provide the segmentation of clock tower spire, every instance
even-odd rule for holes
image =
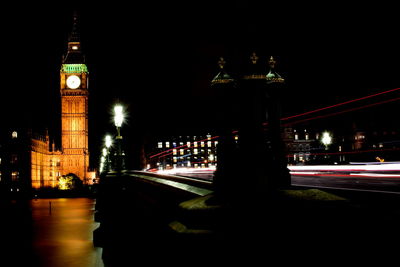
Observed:
[[[72,173],[78,176],[85,183],[87,183],[89,162],[88,139],[88,98],[89,94],[88,87],[88,83],[89,73],[86,64],[86,60],[81,48],[80,35],[78,30],[79,26],[77,13],[74,12],[72,30],[68,38],[67,54],[63,56],[60,72],[61,111],[61,124],[62,167],[62,175]]]

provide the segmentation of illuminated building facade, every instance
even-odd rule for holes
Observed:
[[[163,170],[175,168],[185,168],[189,167],[196,168],[207,168],[216,166],[217,159],[216,149],[218,145],[218,141],[217,138],[209,134],[205,135],[195,136],[180,136],[160,139],[149,151],[147,158],[148,160],[148,169],[154,169]]]
[[[54,188],[58,186],[58,179],[61,175],[61,151],[56,151],[53,142],[52,145],[52,149],[50,149],[50,143],[48,133],[44,136],[38,136],[30,139],[31,147],[30,155],[31,171],[31,184],[32,188],[36,189],[45,187],[49,187]]]
[[[287,153],[288,161],[289,165],[304,164],[310,162],[313,158],[313,152],[320,150],[322,151],[324,149],[319,141],[319,133],[314,133],[307,130],[308,129],[287,127],[283,129],[283,140],[285,144]]]
[[[45,134],[32,134],[32,130],[22,129],[13,129],[2,136],[0,151],[0,188],[13,192],[26,191],[42,188],[55,188],[59,186],[60,177],[70,174],[74,174],[82,180],[84,184],[92,184],[96,176],[96,172],[89,169],[88,126],[88,78],[89,74],[81,48],[77,27],[77,18],[75,14],[72,32],[68,40],[68,50],[62,61],[60,72],[61,118],[61,149],[56,149],[53,141],[51,144],[47,129]]]
[[[13,129],[2,136],[2,142],[0,154],[1,161],[0,166],[1,179],[0,180],[0,188],[7,192],[29,192],[31,188],[35,189],[49,187],[53,188],[58,186],[58,179],[61,175],[61,151],[55,150],[54,142],[50,144],[50,138],[46,131],[45,135],[33,134],[31,130],[23,129]]]
[[[61,110],[61,144],[62,158],[61,163],[62,167],[61,174],[65,175],[72,172],[85,181],[88,177],[89,158],[88,141],[88,78],[89,74],[85,62],[85,58],[81,50],[80,39],[77,30],[77,17],[74,15],[74,20],[73,29],[68,41],[68,48],[67,53],[63,58],[60,74]]]

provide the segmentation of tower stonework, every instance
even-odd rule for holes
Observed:
[[[71,173],[76,175],[85,183],[87,183],[89,162],[88,137],[88,95],[89,97],[88,84],[89,73],[85,62],[85,58],[82,52],[79,36],[77,29],[77,17],[75,14],[74,18],[73,29],[69,37],[67,53],[63,58],[60,73],[61,110],[61,127],[62,171],[62,176]]]

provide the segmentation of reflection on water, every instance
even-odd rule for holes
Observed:
[[[93,230],[98,227],[98,223],[95,223],[93,219],[94,205],[94,200],[83,198],[73,198],[69,199],[40,199],[31,201],[33,225],[33,242],[35,255],[38,255],[41,265],[54,267],[59,266],[97,266],[102,266],[101,261],[101,250],[93,246],[92,240]]]
[[[75,267],[93,267],[104,266],[101,259],[101,249],[94,247],[92,242],[93,230],[98,227],[98,223],[94,222],[93,218],[94,206],[95,202],[93,199],[81,198],[72,198],[68,199],[41,199],[18,203],[10,203],[0,205],[0,210],[3,216],[0,225],[0,233],[3,241],[1,248],[0,256],[6,256],[2,259],[12,260],[13,264],[7,266],[47,266],[56,267],[60,266],[64,267],[68,266]],[[0,266],[6,263],[1,259],[0,260]]]

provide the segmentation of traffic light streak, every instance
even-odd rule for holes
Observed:
[[[400,90],[400,88],[396,88],[394,89],[393,89],[378,93],[355,99],[347,101],[333,105],[321,108],[303,113],[287,117],[283,118],[281,118],[282,121],[287,120],[294,118],[303,116],[307,115],[321,111],[337,107],[348,104],[363,100],[381,95],[388,93],[389,93]]]
[[[366,105],[345,110],[323,115],[313,117],[292,122],[281,125],[283,127],[284,127],[304,122],[312,120],[325,118],[338,115],[345,113],[359,110],[375,106],[392,102],[400,100],[400,97],[398,97]],[[310,111],[295,115],[279,119],[282,121],[285,121],[291,119],[296,118],[329,109],[342,106],[348,104],[371,98],[400,90],[400,88],[393,89],[378,93],[355,99],[329,106]],[[173,149],[179,149],[188,147],[188,145],[186,144],[181,146],[175,147],[164,151],[150,156],[150,158],[159,157],[164,157],[172,154]],[[348,154],[365,153],[361,151],[349,151],[351,152],[346,152],[332,153],[335,154]],[[216,139],[220,136],[215,136],[203,140],[195,141],[195,142],[199,142]],[[233,133],[237,133],[238,131],[234,129]],[[370,150],[364,152],[371,152],[375,150]],[[265,126],[269,123],[265,123],[263,125]],[[382,150],[377,150],[375,151],[384,151]],[[328,155],[325,152],[324,155]],[[315,153],[310,155],[316,155]],[[192,145],[194,142],[189,144]]]
[[[289,123],[287,123],[280,126],[284,127],[292,125],[312,120],[324,118],[339,115],[345,113],[363,109],[375,106],[392,102],[400,100],[400,96],[399,98],[396,98],[383,101],[366,105],[345,110],[337,112],[324,115],[317,116]]]
[[[333,152],[326,152],[316,153],[312,153],[308,154],[311,156],[326,155],[340,155],[353,154],[357,154],[375,152],[381,152],[392,151],[396,151],[400,150],[400,148],[389,148],[385,149],[373,149],[365,150],[351,151]],[[294,157],[294,155],[287,155],[287,157]]]

